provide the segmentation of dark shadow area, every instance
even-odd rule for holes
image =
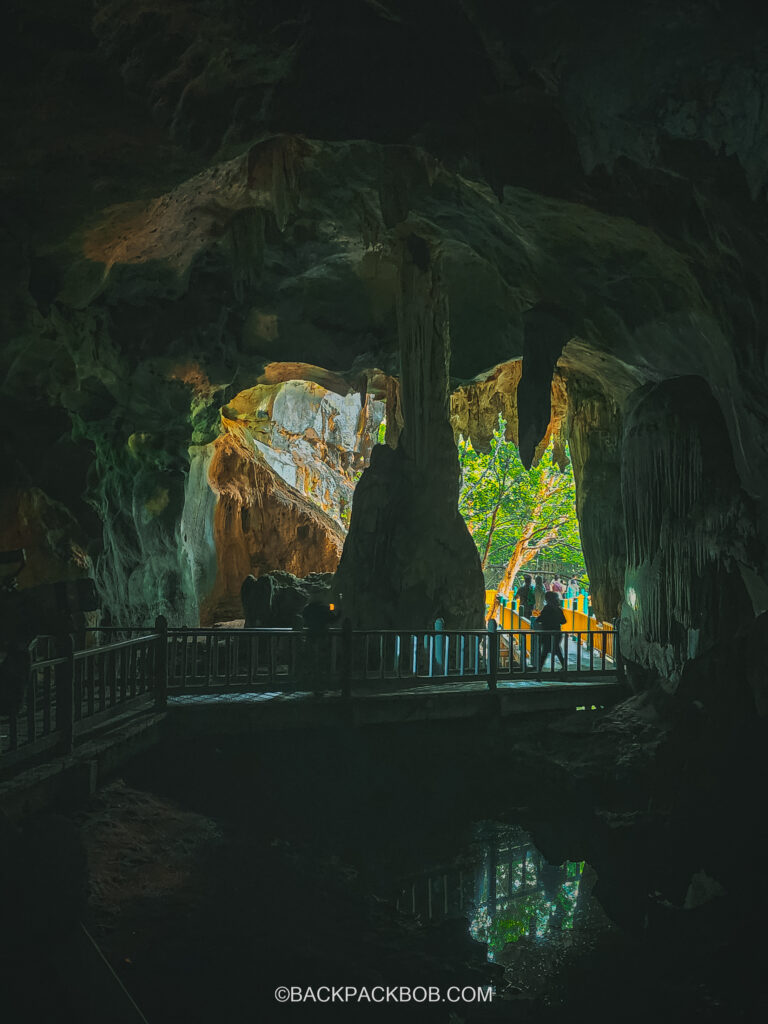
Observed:
[[[423,986],[496,986],[493,1004],[463,1003],[455,1011],[465,1021],[753,1020],[765,1002],[758,985],[760,898],[750,908],[703,871],[691,870],[691,853],[679,836],[689,823],[652,809],[647,783],[631,777],[595,784],[557,767],[542,723],[531,721],[510,735],[479,725],[409,726],[358,731],[278,733],[251,738],[199,738],[193,743],[168,743],[124,773],[125,782],[105,789],[79,820],[92,864],[89,925],[124,984],[151,1021],[243,1021],[249,1019],[375,1019],[453,1020],[446,1005],[276,1005],[274,991],[278,985]],[[683,885],[677,906],[661,895],[676,875]],[[464,872],[465,906],[458,907],[458,872]],[[575,736],[559,736],[559,747],[574,747]]]

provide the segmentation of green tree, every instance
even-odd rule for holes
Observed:
[[[583,574],[585,570],[575,509],[575,487],[570,461],[562,471],[553,460],[552,446],[545,452],[538,465],[529,471],[522,466],[515,443],[505,440],[505,421],[499,416],[499,425],[492,437],[489,454],[475,452],[468,439],[460,438],[459,454],[462,471],[462,485],[459,508],[477,545],[483,568],[491,564],[504,564],[505,570],[497,594],[509,598],[518,572],[537,556],[563,563],[571,573]]]

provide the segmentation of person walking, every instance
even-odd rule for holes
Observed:
[[[518,590],[515,596],[520,603],[521,614],[526,618],[530,619],[535,604],[533,581],[531,575],[525,573],[523,585]]]
[[[560,662],[561,670],[566,669],[561,644],[561,629],[566,622],[566,618],[561,607],[559,598],[556,593],[549,591],[545,597],[545,606],[538,616],[537,629],[539,631],[538,644],[539,651],[537,669],[538,675],[541,674],[547,654],[551,656],[550,664],[553,671],[555,657]]]
[[[536,576],[535,580],[534,595],[534,611],[539,612],[544,608],[546,593],[542,576]]]

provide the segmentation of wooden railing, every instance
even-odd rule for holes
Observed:
[[[168,660],[168,693],[214,692],[223,688],[255,692],[316,690],[369,691],[373,689],[396,690],[395,683],[413,685],[483,681],[494,687],[501,679],[530,678],[539,674],[541,653],[551,645],[550,637],[560,642],[566,669],[563,677],[548,654],[541,678],[574,678],[617,671],[612,656],[614,630],[550,633],[525,629],[497,630],[494,625],[486,630],[424,630],[418,631],[330,629],[321,633],[283,629],[226,630],[214,629],[169,629]]]
[[[591,613],[591,607],[583,594],[573,598],[565,599],[561,605],[566,620],[564,630],[573,635],[577,634],[585,636],[585,645],[602,651],[605,645],[605,652],[609,659],[614,660],[614,638],[615,632],[612,627],[596,619]],[[502,608],[499,620],[499,628],[505,631],[514,630],[534,630],[538,612],[534,613],[530,620],[522,615],[519,600],[514,600]],[[529,655],[532,649],[532,641],[529,637],[526,642]],[[486,591],[487,599],[491,601],[495,591]]]
[[[162,630],[158,632],[145,632],[133,638],[75,651],[73,637],[65,636],[55,642],[56,654],[50,655],[52,643],[41,643],[39,637],[29,645],[26,662],[19,658],[5,671],[17,678],[2,680],[6,689],[13,687],[13,693],[5,692],[4,713],[0,713],[0,768],[48,752],[63,754],[72,750],[76,735],[91,731],[132,703],[147,703],[151,691],[155,698],[161,693],[160,670],[166,640]],[[40,657],[41,650],[49,655]]]
[[[505,680],[540,678],[556,680],[609,676],[617,671],[613,658],[616,634],[611,630],[547,633],[526,628],[500,630],[490,621],[486,630],[352,630],[349,624],[322,632],[285,629],[169,629],[161,616],[153,629],[111,627],[93,632],[87,647],[76,651],[71,636],[58,640],[54,652],[48,639],[37,638],[17,666],[18,695],[10,709],[5,695],[0,713],[0,767],[47,752],[70,753],[76,738],[92,731],[115,715],[134,706],[165,707],[168,694],[242,692],[340,691],[345,697],[355,692],[393,692],[427,684],[483,682],[492,690]],[[558,639],[567,669],[562,673],[549,654],[542,667],[542,655]]]

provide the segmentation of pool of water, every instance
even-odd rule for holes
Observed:
[[[97,853],[126,818],[140,825],[130,845],[142,854],[129,864],[124,833],[105,872],[104,889],[112,892],[116,873],[131,883],[118,898],[93,909],[93,928],[115,968],[151,1021],[325,1020],[317,1006],[276,1009],[273,993],[277,984],[413,985],[494,984],[497,995],[492,1006],[422,1008],[416,1019],[444,1023],[500,1020],[565,1022],[585,1018],[596,1024],[617,1021],[748,1020],[757,953],[730,904],[683,911],[689,866],[681,872],[681,896],[676,906],[654,895],[659,868],[676,866],[669,822],[623,812],[603,822],[563,775],[547,775],[545,762],[512,761],[503,734],[494,746],[486,729],[468,737],[443,725],[438,732],[342,731],[328,735],[260,737],[259,744],[210,741],[161,749],[156,759],[143,759],[127,782],[140,794],[124,809],[108,799]],[[376,1010],[345,1008],[347,1020],[387,1019]]]
[[[611,931],[616,931],[592,893],[597,876],[584,861],[565,861],[558,865],[548,863],[524,828],[508,824],[484,821],[472,824],[470,842],[459,852],[399,879],[389,888],[381,878],[376,886],[401,913],[412,916],[425,925],[439,925],[445,922],[463,922],[468,936],[486,947],[487,959],[505,967],[505,990],[553,1001],[566,997],[559,982],[564,963],[588,952]]]

